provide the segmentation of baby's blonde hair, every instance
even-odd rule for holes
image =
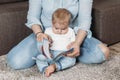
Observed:
[[[58,9],[53,13],[52,18],[52,22],[55,22],[56,20],[62,22],[64,22],[66,19],[69,23],[70,22],[71,14],[69,11],[63,8],[60,8]]]

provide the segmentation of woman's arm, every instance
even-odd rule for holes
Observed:
[[[81,45],[83,41],[86,36],[86,34],[89,38],[91,36],[90,31],[91,22],[91,18],[92,4],[93,0],[79,0],[79,7],[78,20],[78,27],[75,27],[74,29],[77,34],[76,41],[79,45]]]
[[[79,29],[76,37],[75,43],[79,45],[77,46],[80,46],[84,40],[84,38],[85,38],[87,34],[86,31]]]
[[[83,30],[88,31],[90,29],[91,21],[91,13],[93,0],[79,0],[79,7],[78,20],[78,27]]]
[[[40,25],[34,24],[34,26],[33,24],[31,28],[36,36],[41,33],[43,32]]]
[[[43,33],[42,32],[43,29],[42,26],[40,19],[42,10],[42,5],[41,1],[43,0],[29,0],[29,8],[27,16],[27,21],[26,26],[33,30],[33,31],[36,36],[37,41],[42,41],[45,37],[47,40],[48,36]]]
[[[82,43],[87,34],[86,31],[79,29],[77,34],[75,42],[72,42],[72,43],[68,45],[68,49],[73,48],[74,48],[73,52],[70,54],[65,55],[71,57],[76,57],[80,55],[80,46]]]
[[[41,5],[41,0],[29,0],[29,8],[27,16],[27,21],[26,26],[33,30],[33,31],[35,34],[39,32],[42,32],[42,25],[40,21],[41,11],[42,6],[41,8],[42,3]]]
[[[74,50],[73,53],[66,55],[70,57],[75,57],[80,55],[80,47],[86,36],[89,37],[91,37],[90,31],[91,21],[91,16],[92,4],[93,0],[79,0],[79,6],[78,21],[78,27],[75,27],[74,29],[77,34],[75,42],[73,43],[71,47],[75,49]]]

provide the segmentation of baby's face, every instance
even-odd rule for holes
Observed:
[[[68,31],[68,25],[69,27],[68,22],[55,22],[54,24],[53,22],[53,26],[52,29],[55,34],[66,34]]]

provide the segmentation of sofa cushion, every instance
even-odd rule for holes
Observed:
[[[1,5],[0,6],[0,55],[8,53],[8,52],[11,48],[17,44],[24,38],[28,35],[30,34],[30,32],[28,28],[24,25],[26,21],[28,6],[28,1],[24,1],[22,2],[12,3]]]
[[[108,44],[112,44],[120,41],[120,36],[119,38],[120,34],[120,31],[119,33],[120,27],[120,0],[95,0],[94,4],[93,5],[93,12],[92,17],[93,15],[93,20],[92,24],[93,23],[92,27],[94,36],[104,42]]]
[[[13,2],[22,1],[28,1],[26,0],[0,0],[0,4],[3,3]]]

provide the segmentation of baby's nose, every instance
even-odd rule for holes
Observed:
[[[58,32],[59,33],[61,33],[63,31],[59,29]]]

